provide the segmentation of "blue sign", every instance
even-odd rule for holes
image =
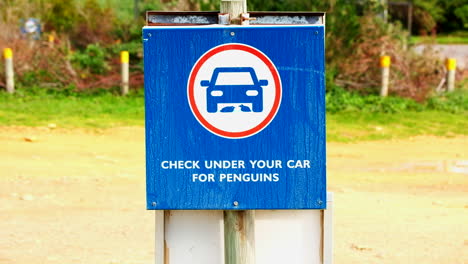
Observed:
[[[231,26],[145,27],[143,33],[145,70],[147,182],[147,208],[159,210],[194,209],[235,210],[254,209],[324,209],[326,204],[325,99],[324,50],[324,25],[296,26]]]
[[[34,18],[29,18],[25,21],[21,21],[22,25],[20,29],[22,34],[26,36],[28,36],[35,40],[39,40],[42,32],[41,31],[41,25],[39,20]]]

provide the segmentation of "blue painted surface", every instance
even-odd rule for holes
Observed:
[[[145,68],[147,192],[147,208],[156,210],[193,209],[241,210],[246,209],[324,209],[326,204],[325,99],[324,48],[324,26],[290,26],[270,27],[256,26],[249,27],[145,27],[143,33]],[[237,139],[220,137],[205,129],[196,119],[187,100],[187,85],[190,73],[197,60],[210,49],[226,43],[241,43],[254,47],[268,56],[278,70],[282,84],[282,101],[276,116],[266,128],[253,136]],[[252,182],[222,182],[218,180],[221,174],[267,174],[272,180]],[[244,161],[246,168],[205,168],[205,161]],[[163,169],[162,161],[194,161],[201,169]],[[249,160],[280,161],[283,168],[252,169]],[[214,174],[215,182],[192,181],[193,174]],[[287,163],[289,161],[310,161],[310,168],[288,168]],[[191,168],[194,163],[185,163]]]

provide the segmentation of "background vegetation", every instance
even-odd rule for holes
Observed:
[[[178,1],[126,0],[0,0],[0,48],[9,47],[15,51],[15,72],[18,92],[13,96],[0,92],[0,124],[43,125],[47,120],[61,123],[65,126],[91,126],[103,127],[126,124],[143,124],[143,71],[141,33],[146,10],[218,10],[218,0],[182,0]],[[414,127],[417,119],[429,119],[433,122],[421,122],[421,126],[431,133],[448,135],[466,132],[467,107],[466,72],[459,72],[458,87],[460,91],[451,95],[439,94],[436,90],[445,75],[444,65],[429,47],[422,56],[414,53],[410,46],[440,34],[445,37],[436,39],[441,42],[454,41],[465,43],[468,38],[468,2],[464,0],[413,0],[414,10],[414,24],[411,33],[421,35],[408,42],[407,20],[405,9],[389,5],[390,22],[386,24],[382,17],[384,7],[379,0],[326,0],[290,0],[280,1],[248,0],[249,10],[274,11],[327,11],[326,55],[327,65],[327,108],[331,134],[335,129],[333,121],[348,126],[349,131],[355,131],[358,127],[369,128],[370,138],[388,137],[411,134],[410,127]],[[125,98],[118,97],[115,92],[120,82],[119,53],[122,49],[130,51],[132,95]],[[381,98],[377,96],[380,84],[379,56],[384,53],[392,57],[391,94],[390,98]],[[41,22],[43,34],[40,40],[33,40],[19,30],[24,20],[30,17],[38,18]],[[0,88],[4,87],[4,69],[0,64]],[[48,35],[56,36],[54,46],[47,45]],[[328,138],[344,139],[333,135]],[[382,130],[377,127],[389,127]]]

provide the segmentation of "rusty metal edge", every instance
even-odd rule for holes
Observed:
[[[208,11],[210,12],[202,11],[146,11],[146,26],[189,26],[210,25],[205,23],[176,23],[178,24],[170,23],[153,23],[149,21],[150,16],[192,16],[209,17],[213,19],[217,19],[220,11]],[[325,12],[282,12],[260,11],[249,12],[251,17],[270,16],[299,16],[314,17],[318,17],[322,18],[322,23],[325,24]],[[259,25],[267,25],[265,24],[256,24]]]
[[[274,11],[276,12],[268,11],[251,11],[250,14],[256,16],[254,15],[271,16],[313,16],[320,17],[325,16],[325,12],[305,12],[299,11],[295,12],[283,11]]]
[[[217,19],[219,12],[217,11],[212,11],[208,12],[204,11],[147,11],[146,14],[146,25],[149,26],[188,26],[207,25],[205,24],[183,23],[174,24],[170,23],[153,23],[149,21],[150,16],[178,16],[176,15],[185,16],[190,16],[211,17]]]

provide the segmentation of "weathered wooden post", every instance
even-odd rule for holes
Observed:
[[[388,95],[389,79],[390,73],[391,57],[389,56],[381,56],[380,61],[380,66],[382,70],[382,80],[381,87],[380,96],[385,97]]]
[[[255,231],[254,227],[255,221],[255,211],[251,210],[235,211],[229,210],[224,212],[224,220],[225,264],[250,264],[255,263]]]
[[[129,91],[129,52],[127,51],[121,51],[120,56],[121,54],[121,79],[122,77],[121,84],[121,94],[123,95],[127,95]]]
[[[455,89],[455,82],[456,66],[457,62],[455,58],[449,58],[446,60],[447,78],[447,91],[449,92],[453,92]]]
[[[53,48],[54,46],[55,41],[55,37],[54,34],[49,34],[48,37],[48,44],[49,48]]]
[[[409,38],[411,37],[412,33],[413,14],[413,3],[409,2],[408,5],[408,15],[407,13],[408,19],[407,21],[408,27]],[[408,40],[409,43],[409,39]]]
[[[255,221],[255,211],[251,210],[247,211],[242,211],[228,210],[224,212],[224,230],[225,252],[225,264],[251,264],[255,263],[255,229],[254,225]],[[229,14],[229,19],[231,24],[242,24],[242,14],[247,13],[247,0],[221,0],[220,7],[220,14]],[[238,204],[233,205],[238,206]]]
[[[382,8],[382,13],[381,15],[384,22],[384,23],[388,23],[388,0],[380,0],[380,4]]]
[[[6,84],[6,89],[8,93],[14,93],[15,89],[14,84],[14,72],[13,57],[13,53],[12,49],[8,48],[5,48],[4,51],[5,66]]]
[[[230,24],[241,24],[241,15],[245,13],[247,13],[247,1],[245,0],[221,0],[220,7],[220,13],[225,14],[229,14],[230,20]]]
[[[140,15],[139,2],[139,0],[134,0],[134,5],[133,10],[134,16],[134,20],[138,20]]]

